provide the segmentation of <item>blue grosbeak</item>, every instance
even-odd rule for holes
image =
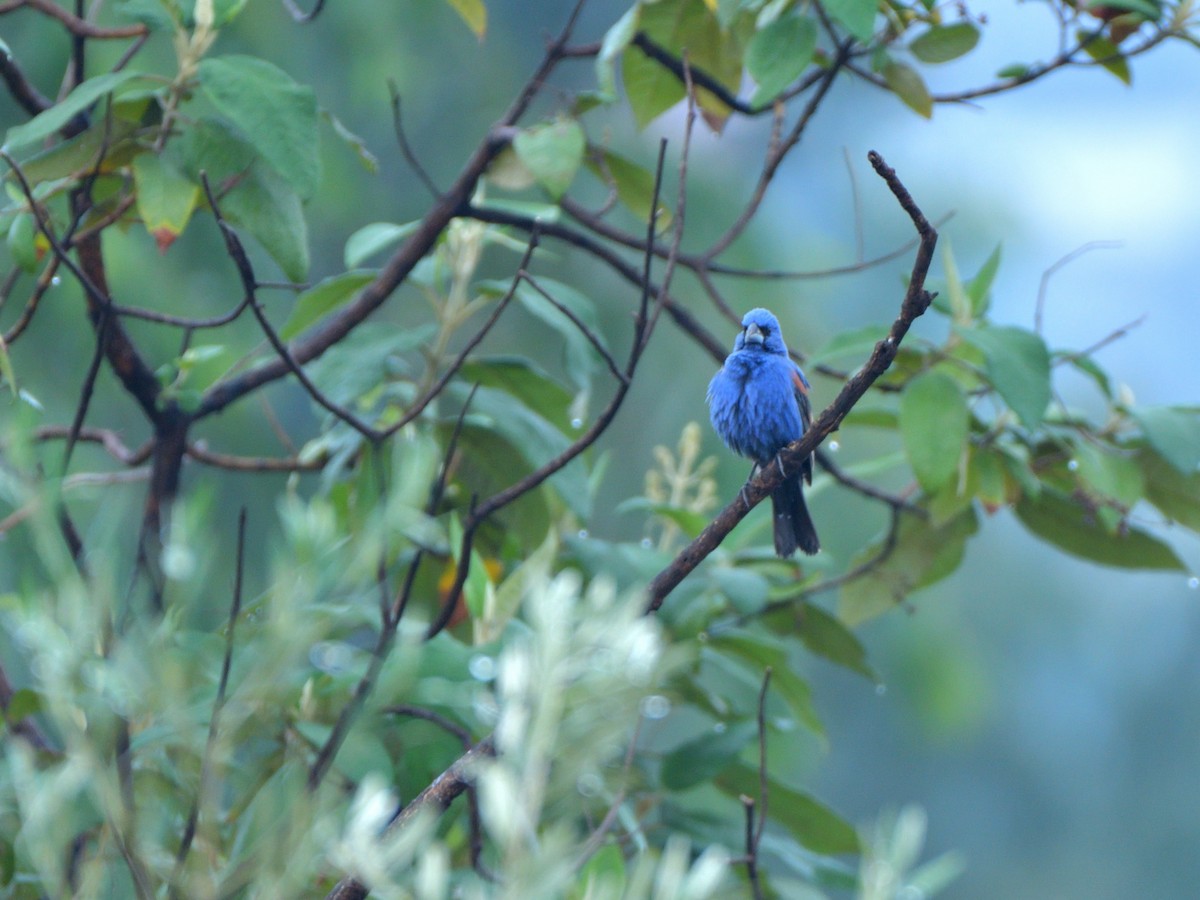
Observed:
[[[754,460],[757,468],[769,466],[783,447],[800,438],[811,423],[808,382],[799,367],[790,359],[776,317],[765,308],[751,309],[742,320],[743,331],[737,336],[733,351],[709,384],[707,396],[712,424],[724,443],[737,454]],[[782,558],[792,555],[797,548],[810,555],[817,553],[821,545],[804,501],[802,479],[811,484],[813,459],[809,457],[794,471],[789,473],[772,494],[775,550]]]

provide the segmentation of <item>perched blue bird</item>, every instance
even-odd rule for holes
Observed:
[[[757,470],[777,461],[779,450],[801,437],[811,423],[808,382],[799,367],[790,359],[776,317],[765,308],[751,309],[742,320],[743,330],[737,337],[732,352],[710,383],[707,394],[711,422],[724,443],[737,454],[754,460]],[[781,557],[791,556],[797,548],[810,555],[819,552],[819,540],[803,496],[802,479],[811,484],[813,459],[809,456],[795,471],[789,472],[772,495],[775,550]]]

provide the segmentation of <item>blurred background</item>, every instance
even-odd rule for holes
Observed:
[[[1194,897],[1200,873],[1200,594],[1196,578],[1131,574],[1070,560],[1030,538],[1008,513],[988,517],[959,573],[860,631],[882,683],[877,686],[813,660],[807,673],[827,725],[829,751],[800,749],[815,794],[853,821],[865,824],[882,809],[918,803],[929,815],[928,854],[958,849],[969,866],[946,897]],[[1102,70],[1063,70],[1024,88],[918,118],[891,95],[841,78],[798,149],[789,157],[753,226],[724,261],[751,266],[815,271],[879,255],[911,239],[911,226],[865,161],[874,148],[895,168],[931,220],[954,214],[940,230],[964,274],[973,274],[999,243],[1004,251],[992,303],[995,320],[1029,326],[1044,292],[1044,334],[1051,348],[1085,348],[1143,316],[1140,325],[1099,352],[1098,361],[1143,404],[1190,404],[1200,398],[1197,315],[1200,104],[1196,48],[1169,44],[1132,63],[1132,88]],[[375,175],[327,128],[323,134],[324,183],[309,207],[313,281],[341,271],[344,239],[370,221],[406,222],[421,215],[429,198],[396,151],[386,80],[399,86],[409,140],[436,183],[446,184],[539,60],[542,44],[564,19],[568,3],[489,0],[489,33],[479,43],[445,3],[364,1],[330,6],[312,25],[295,26],[278,3],[254,2],[218,42],[217,52],[260,54],[315,88],[320,101],[380,159]],[[664,320],[644,372],[602,449],[612,455],[593,528],[608,537],[639,536],[641,518],[614,511],[621,500],[639,493],[656,444],[673,446],[687,421],[707,421],[703,397],[714,361]],[[904,258],[847,278],[722,284],[739,312],[759,304],[776,310],[793,347],[809,354],[846,328],[892,320],[911,260]],[[213,228],[192,228],[162,257],[143,231],[112,236],[106,248],[121,303],[163,308],[163,292],[195,316],[225,311],[240,293]],[[693,141],[685,248],[699,249],[726,227],[753,187],[768,122],[735,120],[717,137],[698,127]],[[83,366],[45,364],[89,357],[91,332],[79,326],[78,292],[65,281],[31,335],[13,347],[13,364],[52,422],[68,422]],[[1056,51],[1055,19],[1044,3],[972,5],[989,20],[980,48],[960,62],[924,69],[933,90],[985,85],[1006,64],[1044,60]],[[833,570],[845,564],[883,525],[885,514],[821,480],[811,500]],[[612,345],[623,347],[634,297],[608,271],[553,247],[541,265],[592,291]],[[638,133],[627,110],[590,112],[588,135],[651,167],[659,138],[668,137],[677,159],[683,118],[677,109]],[[54,94],[67,45],[20,12],[0,20],[4,37],[45,93]],[[271,546],[272,494],[283,481],[192,470],[185,484],[212,490],[215,505],[249,502],[262,549]],[[279,453],[254,398],[204,425],[203,436],[216,450]],[[118,428],[131,447],[145,439],[141,418],[106,374],[89,422]],[[268,393],[272,408],[297,443],[315,436],[319,421],[300,392],[284,384]],[[555,338],[544,325],[515,311],[488,341],[491,353]],[[426,315],[423,297],[405,287],[368,327],[400,327]],[[709,328],[733,341],[734,330],[682,275],[674,292]],[[576,36],[597,41],[626,4],[590,0]],[[706,451],[719,457],[723,492],[730,497],[746,474],[705,426]],[[1069,404],[1094,412],[1102,408],[1086,384],[1060,375],[1055,387]],[[174,357],[177,334],[133,327],[157,363]],[[484,260],[483,277],[508,277],[517,259],[511,252],[493,248]],[[563,92],[595,86],[591,61],[580,61],[560,83]],[[839,436],[845,460],[871,455],[861,432]],[[0,543],[0,587],[9,586],[19,547]],[[76,468],[110,468],[100,451],[81,447]],[[837,383],[813,379],[818,408],[834,397]],[[1200,546],[1184,540],[1179,554],[1200,571]],[[1099,245],[1045,278],[1057,261],[1095,241]],[[0,127],[21,120],[7,97],[2,97]],[[930,318],[914,332],[938,340],[944,324]],[[289,294],[270,296],[278,322],[287,316]],[[146,49],[169,71],[170,46]],[[599,200],[600,191],[580,185],[581,200]],[[141,488],[118,488],[134,503]]]

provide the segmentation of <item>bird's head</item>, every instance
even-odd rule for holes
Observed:
[[[781,334],[778,321],[772,313],[762,308],[756,308],[749,311],[742,320],[743,330],[736,339],[735,350],[749,349],[762,351],[774,354],[787,355],[787,350]]]

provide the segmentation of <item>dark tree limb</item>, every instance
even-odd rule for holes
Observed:
[[[905,186],[877,152],[872,151],[867,158],[911,219],[920,239],[907,290],[898,315],[885,338],[878,343],[864,367],[847,381],[836,398],[820,415],[802,437],[781,451],[782,469],[793,471],[833,432],[871,386],[887,369],[895,357],[901,342],[916,318],[925,313],[933,298],[924,288],[938,234],[917,206]],[[780,466],[769,466],[748,482],[739,496],[730,504],[661,572],[652,580],[647,589],[647,612],[657,611],[669,593],[716,548],[749,511],[771,493],[784,478]]]
[[[40,93],[28,79],[18,64],[15,58],[7,54],[0,53],[0,74],[15,102],[31,116],[35,116],[52,106],[52,101]]]

